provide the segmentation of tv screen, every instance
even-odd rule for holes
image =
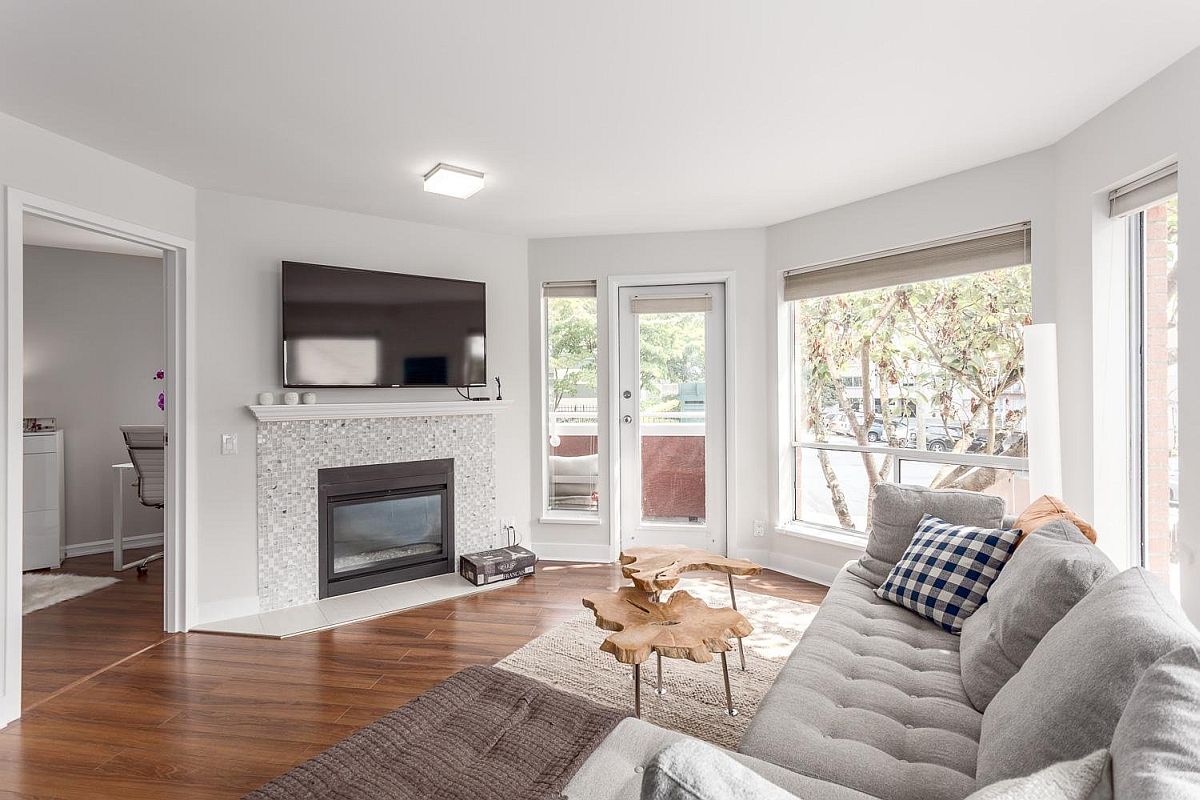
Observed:
[[[485,385],[485,283],[284,261],[282,267],[283,370],[285,387],[456,387]]]

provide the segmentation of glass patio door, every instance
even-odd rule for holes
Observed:
[[[721,283],[619,288],[619,359],[619,449],[621,484],[620,521],[622,548],[680,544],[725,554],[727,539],[726,491],[725,344],[725,295]]]

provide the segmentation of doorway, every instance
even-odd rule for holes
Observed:
[[[195,406],[193,382],[189,379],[195,370],[194,323],[194,246],[190,241],[9,187],[6,191],[5,240],[3,268],[6,293],[6,368],[4,375],[5,424],[0,431],[6,457],[4,511],[6,525],[4,569],[0,576],[0,594],[3,598],[3,667],[0,676],[0,726],[19,717],[22,709],[23,601],[25,446],[24,378],[26,368],[24,346],[25,225],[30,219],[60,223],[80,232],[103,235],[158,251],[164,284],[156,308],[165,312],[163,351],[165,366],[160,384],[166,400],[163,424],[163,469],[161,490],[165,507],[162,524],[164,558],[155,567],[161,570],[161,590],[155,590],[153,601],[162,612],[152,616],[158,620],[158,633],[184,631],[196,619],[196,544],[189,532],[195,529],[195,490],[194,421],[189,413]],[[111,563],[112,553],[103,553],[103,559]]]
[[[619,527],[621,549],[642,546],[683,545],[722,554],[727,552],[726,407],[726,291],[721,282],[619,287],[617,294],[619,467],[620,479]]]
[[[165,271],[163,251],[28,214],[23,218],[23,412],[22,707],[25,711],[90,675],[163,639],[163,439],[167,398],[165,388]]]

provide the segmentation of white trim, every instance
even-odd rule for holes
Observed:
[[[475,415],[494,414],[513,406],[511,401],[460,401],[385,402],[291,405],[248,405],[248,410],[260,421],[280,421],[430,416]]]
[[[835,567],[830,565],[790,555],[779,553],[772,553],[768,568],[781,573],[829,587],[843,567],[839,566]]]
[[[613,561],[617,558],[622,542],[621,523],[622,510],[620,480],[621,442],[620,291],[622,287],[642,287],[711,284],[721,284],[724,296],[723,336],[725,345],[723,370],[725,391],[723,400],[725,481],[725,554],[736,548],[737,497],[735,484],[737,444],[736,356],[736,272],[722,271],[609,276],[607,314],[609,357],[608,386],[599,388],[598,395],[602,397],[607,393],[609,408],[609,430],[613,434],[610,460],[609,538]]]
[[[868,537],[864,534],[856,534],[829,529],[798,521],[793,521],[776,527],[775,532],[781,535],[826,543],[862,552],[865,548]]]
[[[65,545],[61,548],[63,559],[103,553],[113,552],[113,538],[99,540]],[[161,545],[164,540],[162,532],[123,537],[123,549],[134,549]]]
[[[10,187],[5,192],[5,246],[4,273],[6,329],[5,356],[5,412],[2,436],[6,444],[4,568],[0,583],[4,588],[2,697],[0,701],[0,726],[20,717],[21,675],[21,592],[23,465],[22,428],[23,406],[23,217],[25,213],[164,251],[166,308],[166,367],[168,403],[166,425],[168,438],[166,484],[168,512],[165,517],[164,629],[169,632],[186,631],[197,615],[197,472],[194,443],[196,430],[195,369],[195,244],[188,240]]]
[[[203,625],[215,622],[258,614],[260,610],[258,595],[251,596],[204,602],[199,605],[197,618],[194,625]]]
[[[568,512],[558,512],[551,510],[546,510],[539,518],[539,523],[544,524],[594,525],[600,525],[601,521],[598,513],[587,514]],[[574,478],[574,482],[579,482],[579,478]]]
[[[586,544],[547,542],[532,542],[529,547],[538,557],[540,561],[563,561],[593,563],[613,563],[617,559],[611,555],[609,546],[605,544]]]

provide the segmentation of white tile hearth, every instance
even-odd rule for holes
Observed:
[[[465,414],[457,412],[445,415],[307,419],[277,421],[259,420],[257,431],[259,604],[262,613],[315,603],[319,595],[317,470],[326,468],[450,458],[454,460],[455,551],[453,564],[457,565],[459,555],[493,548],[499,532],[495,492],[495,456],[494,411]]]
[[[520,578],[483,586],[475,586],[456,574],[446,574],[319,600],[315,602],[207,624],[191,628],[193,632],[214,633],[273,638],[283,638],[332,628],[351,623],[364,621],[452,598],[515,585]]]

